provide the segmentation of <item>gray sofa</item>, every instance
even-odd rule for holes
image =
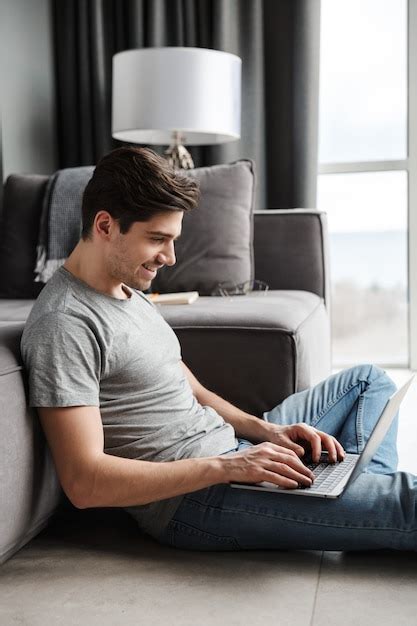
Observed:
[[[271,210],[254,213],[254,230],[255,277],[269,284],[270,290],[266,295],[240,296],[230,298],[202,297],[191,306],[176,305],[161,307],[161,312],[178,335],[182,346],[184,360],[205,385],[251,413],[259,415],[291,394],[314,384],[330,374],[329,282],[326,221],[325,214],[312,210]],[[5,561],[54,519],[71,509],[61,490],[35,412],[27,408],[25,372],[22,367],[19,349],[21,332],[34,299],[4,298],[0,302],[0,562]],[[22,223],[22,227],[36,232],[46,177],[19,176],[10,181],[4,202],[31,208],[31,221]],[[14,254],[28,253],[15,248]],[[72,510],[70,515],[86,513]]]

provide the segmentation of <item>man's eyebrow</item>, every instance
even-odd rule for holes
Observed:
[[[170,233],[168,233],[161,231],[146,231],[147,234],[173,239],[175,241],[179,239],[180,235],[176,236],[178,237],[172,237],[174,236]]]

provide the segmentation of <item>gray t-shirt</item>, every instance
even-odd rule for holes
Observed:
[[[106,453],[127,458],[161,462],[222,454],[236,448],[237,444],[233,427],[225,422],[212,408],[200,405],[194,396],[181,364],[181,352],[177,337],[152,303],[140,292],[132,291],[129,300],[117,299],[94,290],[61,266],[50,280],[39,296],[26,323],[21,342],[22,357],[29,376],[29,399],[31,407],[99,406],[104,430],[104,449]],[[156,536],[166,527],[182,500],[181,496],[150,504],[126,508],[144,530]]]

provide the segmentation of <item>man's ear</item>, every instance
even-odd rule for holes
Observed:
[[[105,210],[101,210],[95,216],[93,228],[97,235],[101,237],[107,238],[111,236],[115,229],[119,232],[119,226],[117,221]]]

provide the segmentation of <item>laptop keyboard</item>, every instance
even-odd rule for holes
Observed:
[[[328,493],[333,490],[352,468],[357,463],[357,455],[347,456],[342,462],[334,464],[324,463],[314,464],[316,463],[309,463],[305,465],[314,473],[314,484],[310,487],[300,486],[299,489],[306,489]]]

